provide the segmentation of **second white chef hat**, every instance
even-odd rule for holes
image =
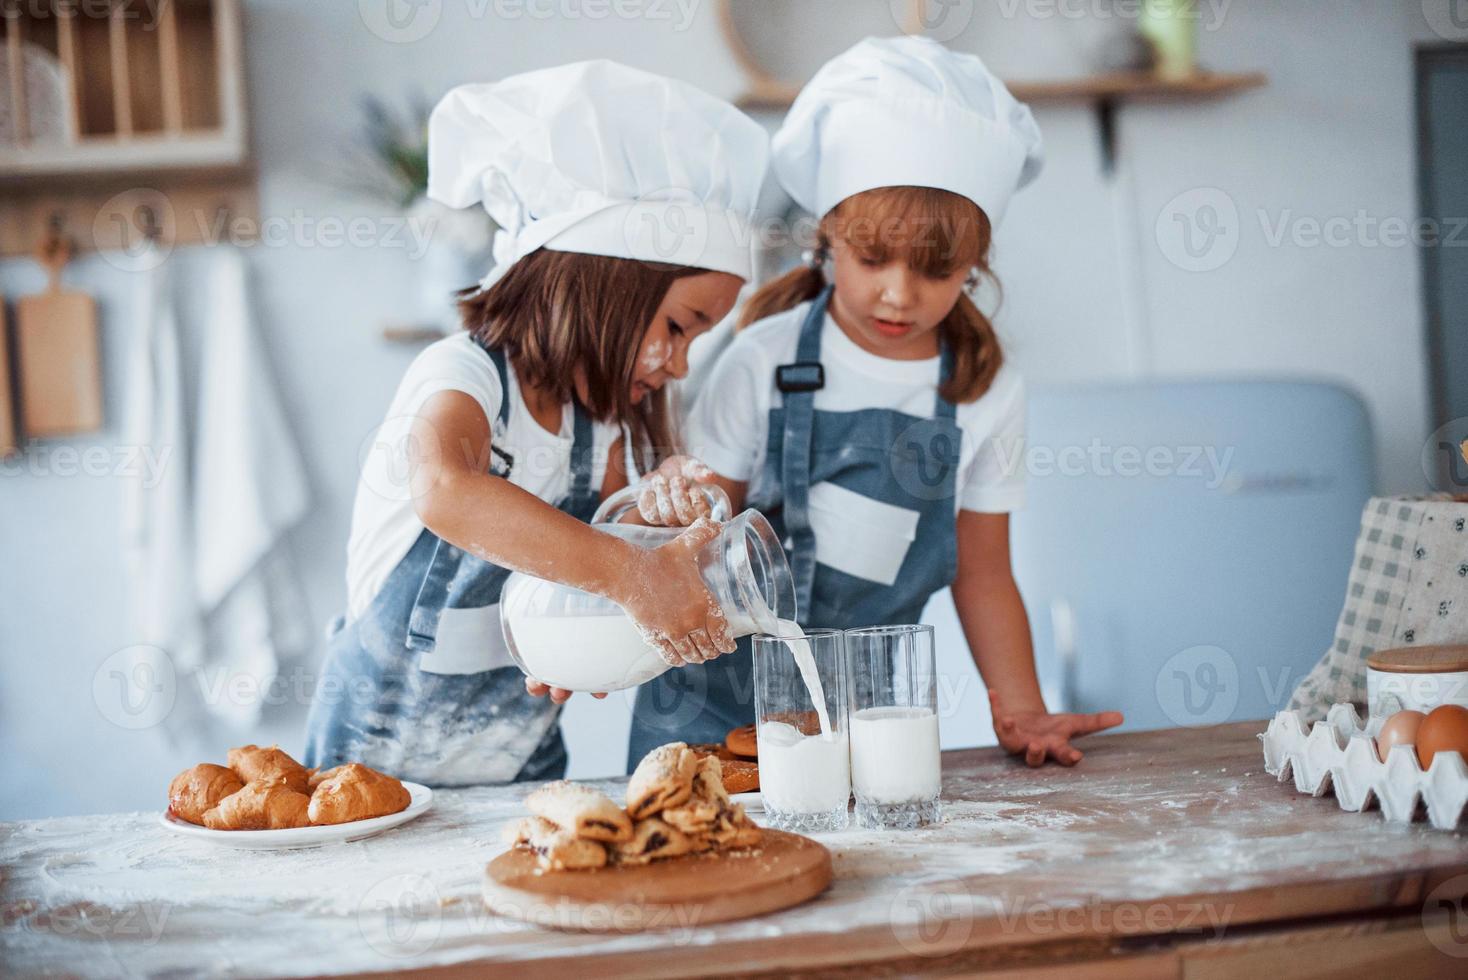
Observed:
[[[463,85],[448,92],[432,113],[429,126],[429,198],[457,209],[480,203],[500,227],[494,246],[495,267],[481,285],[487,289],[520,259],[539,248],[654,261],[726,272],[750,279],[753,238],[750,227],[769,157],[769,139],[764,129],[729,104],[685,83],[600,59],[529,72],[491,83]]]
[[[801,206],[820,218],[847,197],[882,186],[930,186],[962,195],[981,207],[997,227],[1014,192],[1036,178],[1042,166],[1042,136],[1027,106],[1017,100],[977,56],[956,52],[929,38],[907,37],[866,39],[825,64],[799,94],[773,142],[773,168],[782,185]]]

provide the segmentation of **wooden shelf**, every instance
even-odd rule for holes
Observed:
[[[80,5],[64,0],[32,0],[0,19],[0,38],[11,69],[0,81],[0,97],[8,101],[15,127],[0,149],[0,256],[29,254],[47,230],[59,221],[83,249],[125,247],[138,231],[139,215],[156,219],[174,245],[208,241],[208,229],[220,215],[258,225],[255,179],[248,152],[240,0],[109,0]],[[33,92],[27,72],[32,70],[42,84]]]
[[[1018,81],[1006,84],[1016,98],[1025,102],[1039,104],[1112,101],[1180,101],[1216,98],[1264,86],[1269,80],[1262,72],[1240,73],[1201,72],[1188,78],[1170,79],[1144,72],[1119,72],[1065,80]],[[800,88],[766,80],[737,100],[736,104],[747,111],[780,111],[788,109]]]

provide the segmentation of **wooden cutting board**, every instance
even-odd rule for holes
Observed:
[[[540,872],[535,854],[521,848],[495,858],[487,867],[483,888],[484,901],[494,913],[544,927],[591,932],[625,932],[694,926],[757,916],[802,903],[826,890],[833,876],[830,852],[815,840],[787,832],[764,829],[761,847],[750,852],[731,852],[676,858],[641,866],[611,867],[587,871]]]
[[[37,258],[49,271],[49,285],[44,293],[21,298],[17,303],[17,350],[22,403],[22,420],[27,436],[46,437],[91,432],[102,428],[102,399],[95,302],[89,295],[60,289],[61,272],[71,255],[70,245],[59,239],[51,239],[38,250]]]

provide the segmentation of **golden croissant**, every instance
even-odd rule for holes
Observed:
[[[244,782],[230,769],[207,763],[200,763],[181,773],[174,778],[169,787],[169,809],[177,817],[190,823],[203,825],[205,813],[213,808],[222,800],[243,788]]]
[[[246,783],[256,782],[281,784],[299,793],[309,793],[309,771],[289,755],[275,746],[264,748],[252,744],[230,749],[227,754],[227,765]]]
[[[411,801],[411,794],[398,780],[356,763],[349,763],[332,771],[329,776],[318,784],[309,801],[309,819],[312,824],[340,824],[397,813],[407,808]]]
[[[250,782],[238,791],[220,801],[218,805],[204,814],[204,826],[216,830],[267,830],[301,828],[309,825],[308,810],[311,798],[278,783]]]

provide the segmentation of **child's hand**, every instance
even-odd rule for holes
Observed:
[[[525,686],[528,693],[535,697],[544,697],[548,695],[555,704],[563,704],[572,696],[573,692],[567,689],[552,687],[530,677],[526,677]],[[608,697],[604,691],[592,694],[593,698],[602,699]]]
[[[666,662],[675,667],[704,662],[735,650],[736,646],[723,613],[706,588],[699,573],[695,554],[718,534],[720,525],[702,517],[674,540],[658,548],[644,552],[645,560],[629,570],[630,589],[620,601],[649,643],[659,650]]]
[[[1074,766],[1084,755],[1070,743],[1072,739],[1119,725],[1125,720],[1120,712],[1109,711],[1092,714],[1052,714],[1042,710],[1004,711],[997,692],[990,690],[989,695],[994,727],[1000,745],[1012,754],[1023,755],[1027,764],[1032,767],[1043,766],[1048,756],[1064,766]]]
[[[709,503],[704,495],[696,490],[696,483],[710,483],[714,477],[712,470],[700,461],[688,456],[674,456],[665,461],[642,481],[642,490],[638,500],[638,509],[641,517],[649,526],[690,526],[700,517],[710,515]]]

